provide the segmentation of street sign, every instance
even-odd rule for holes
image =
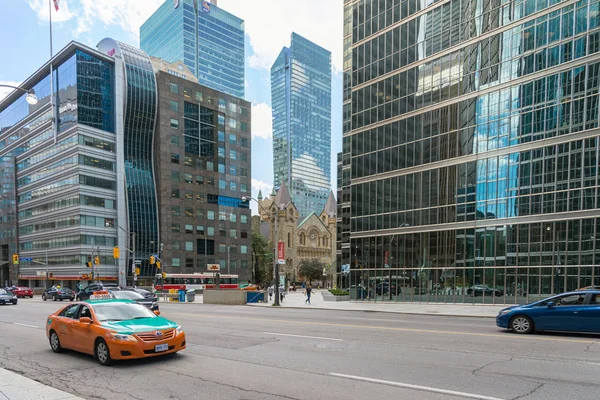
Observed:
[[[278,249],[277,254],[278,259],[277,262],[279,264],[285,264],[285,243],[281,241],[278,242],[277,251]]]
[[[285,285],[285,279],[286,277],[282,275],[278,278],[280,278],[280,285]]]
[[[207,264],[207,270],[210,272],[219,272],[220,270],[220,264]]]
[[[19,257],[19,260],[22,261],[32,261],[32,258],[23,257]]]
[[[350,272],[350,264],[345,264],[341,266],[341,270],[342,274],[349,274]]]

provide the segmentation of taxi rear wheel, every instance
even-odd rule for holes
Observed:
[[[106,366],[110,365],[112,361],[110,356],[110,352],[107,344],[104,339],[100,338],[96,341],[95,350],[95,355],[100,364]]]
[[[45,294],[42,294],[42,300],[45,301],[47,300],[47,298]]]
[[[54,330],[51,330],[49,340],[51,348],[53,352],[58,353],[62,352],[63,349],[60,343],[59,337],[58,336]]]

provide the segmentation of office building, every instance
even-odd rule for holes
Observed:
[[[187,0],[176,1],[166,0],[158,9],[140,28],[140,46],[148,55],[160,58],[168,62],[176,62],[182,60],[202,85],[239,98],[244,98],[245,90],[245,37],[244,21],[217,6],[215,1]]]
[[[331,175],[331,53],[297,34],[292,32],[290,48],[284,46],[271,68],[271,87],[273,126],[273,149],[274,187],[279,188],[283,181],[287,183],[293,201],[303,218],[313,212],[321,213],[330,194]]]
[[[568,3],[552,0],[539,2],[451,0],[447,2],[389,1],[344,1],[344,102],[341,219],[349,218],[349,227],[342,223],[340,264],[351,267],[346,282],[354,298],[382,301],[521,303],[585,286],[600,284],[600,217],[598,183],[600,132],[598,125],[598,77],[600,69],[600,19],[598,1]]]
[[[206,215],[227,214],[230,221],[249,219],[248,205],[240,205],[244,187],[248,193],[249,170],[243,170],[243,165],[249,165],[249,106],[243,101],[203,88],[192,80],[175,94],[171,80],[184,80],[155,66],[143,51],[111,39],[103,39],[95,50],[76,42],[70,43],[22,84],[24,90],[34,89],[39,101],[34,105],[27,104],[24,92],[14,91],[0,103],[0,278],[2,284],[17,283],[40,286],[56,283],[73,286],[76,281],[113,280],[122,284],[151,284],[158,269],[149,263],[151,254],[163,259],[163,272],[177,268],[177,258],[172,250],[178,240],[187,251],[188,236],[175,237],[177,232],[161,213],[166,207],[164,172],[174,170],[173,157],[167,162],[161,157],[165,144],[172,143],[168,154],[177,154],[174,136],[178,135],[186,150],[181,152],[181,185],[188,183],[188,159],[194,163],[194,181],[197,185],[203,178],[215,184],[215,189],[206,190]],[[241,244],[228,239],[232,259],[241,267],[250,261]],[[220,255],[197,263],[189,271],[205,271],[204,261],[226,264],[227,257]],[[211,117],[205,121],[198,116],[203,101],[207,102]],[[173,94],[181,95],[181,109],[175,110]],[[196,158],[188,156],[188,146],[197,150]],[[181,195],[187,200],[189,189],[185,185]],[[240,227],[239,242],[247,241]],[[50,64],[55,84],[50,86]],[[227,211],[236,207],[243,209],[238,213]],[[229,227],[228,236],[239,228]],[[171,121],[182,122],[181,130]],[[119,249],[119,258],[114,258],[115,248]],[[211,128],[198,128],[200,122]],[[18,257],[19,263],[13,263],[13,256]],[[220,228],[216,220],[210,225]],[[187,234],[187,224],[181,229]],[[205,100],[197,92],[206,94]],[[173,193],[169,183],[168,194]]]
[[[251,213],[248,202],[242,201],[242,197],[251,195],[251,104],[245,100],[211,89],[196,82],[193,75],[183,62],[169,63],[152,57],[159,92],[155,168],[157,172],[158,202],[160,206],[159,217],[163,247],[162,257],[169,271],[174,273],[205,272],[208,264],[220,264],[222,273],[238,274],[240,281],[246,282],[252,279],[251,258]]]

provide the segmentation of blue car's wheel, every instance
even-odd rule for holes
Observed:
[[[533,321],[529,317],[522,315],[517,315],[511,319],[510,323],[510,327],[513,332],[521,334],[527,334],[532,332],[534,328]]]

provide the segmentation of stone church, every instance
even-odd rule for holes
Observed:
[[[304,279],[297,271],[302,261],[317,259],[325,265],[328,271],[335,271],[336,247],[337,203],[332,191],[321,214],[311,213],[300,221],[300,215],[292,200],[287,186],[284,182],[276,194],[274,189],[270,196],[263,199],[262,192],[258,196],[258,209],[260,220],[260,234],[272,243],[276,240],[285,242],[285,265],[280,265],[280,276],[284,273],[288,282],[300,282]],[[277,216],[277,238],[274,237],[274,230],[275,220],[273,216]]]

